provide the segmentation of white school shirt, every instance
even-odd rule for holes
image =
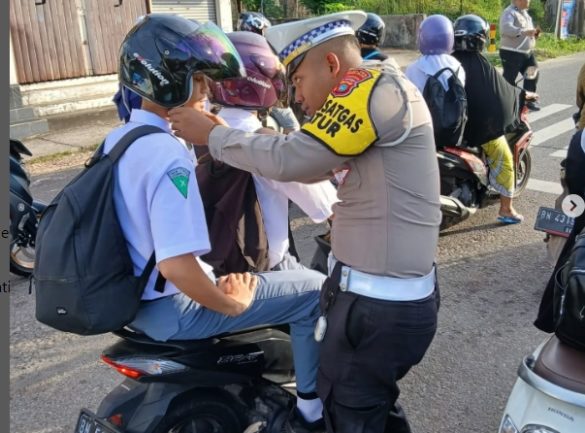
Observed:
[[[338,201],[336,190],[330,182],[326,181],[310,184],[305,184],[298,182],[281,182],[253,174],[253,178],[265,228],[269,248],[268,252],[270,268],[280,263],[289,249],[288,226],[288,216],[289,212],[288,203],[289,199],[299,206],[314,222],[319,223],[324,221],[332,215],[332,205]],[[222,108],[219,114],[228,124],[232,128],[250,132],[254,132],[262,128],[262,124],[254,114],[246,110],[233,108]]]
[[[466,77],[465,72],[460,62],[452,56],[447,54],[442,54],[438,55],[422,55],[413,63],[407,67],[405,74],[410,81],[415,84],[422,94],[429,75],[433,75],[441,69],[448,67],[455,71],[462,85],[465,86],[465,81]],[[448,90],[448,80],[452,74],[445,72],[438,78],[445,90]]]
[[[182,141],[173,136],[169,123],[164,119],[153,113],[138,109],[133,109],[128,123],[112,132],[106,137],[104,150],[107,154],[121,137],[127,132],[141,125],[151,125],[161,128],[164,132],[151,134],[137,139],[126,151],[115,166],[115,178],[114,197],[115,207],[134,267],[135,275],[141,274],[154,250],[157,263],[165,259],[185,254],[193,254],[197,259],[204,272],[213,279],[213,268],[196,257],[211,251],[204,211],[194,171],[195,164],[193,156]],[[178,293],[179,289],[168,280],[163,293],[155,292],[154,287],[158,273],[155,268],[144,291],[142,300],[150,300]]]

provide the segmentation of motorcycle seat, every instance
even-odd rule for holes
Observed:
[[[535,373],[544,379],[559,386],[572,391],[585,394],[585,362],[585,352],[580,351],[564,344],[557,337],[553,335],[542,349],[535,363],[533,370]]]
[[[255,327],[247,328],[232,332],[219,334],[205,339],[177,340],[158,341],[151,338],[145,334],[126,328],[121,329],[113,332],[113,334],[129,342],[137,344],[159,348],[186,350],[192,350],[198,347],[207,347],[215,343],[222,338],[237,336],[250,333],[261,330],[274,329],[289,333],[288,329],[288,325],[261,325]]]

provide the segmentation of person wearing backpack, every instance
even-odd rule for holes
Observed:
[[[265,38],[250,32],[230,32],[228,36],[240,54],[246,69],[246,77],[218,82],[213,85],[214,102],[224,106],[218,114],[230,127],[248,132],[259,132],[272,133],[265,130],[257,116],[255,110],[268,109],[286,97],[286,83],[282,64],[273,53]],[[336,191],[332,184],[327,180],[309,184],[297,182],[280,182],[255,174],[250,174],[253,180],[267,236],[269,265],[271,270],[306,269],[289,251],[288,220],[289,209],[288,204],[289,199],[296,204],[316,223],[324,222],[332,216],[332,205],[338,201]]]
[[[505,136],[506,128],[516,121],[518,110],[518,95],[521,90],[509,84],[482,53],[489,34],[489,26],[483,18],[471,14],[458,17],[454,24],[454,51],[452,55],[461,63],[466,75],[465,91],[467,96],[468,118],[464,133],[464,139],[469,147],[482,147],[486,155],[490,169],[490,184],[500,195],[500,207],[497,221],[503,224],[520,224],[524,218],[513,208],[512,201],[515,180],[513,156]]]
[[[167,280],[163,287],[158,287],[156,273],[151,275],[145,289],[139,310],[130,327],[160,341],[172,339],[200,339],[261,324],[290,324],[298,392],[297,408],[303,416],[312,420],[321,418],[321,404],[315,393],[318,358],[318,346],[313,337],[313,330],[319,313],[318,300],[324,276],[312,270],[271,272],[254,275],[248,273],[230,274],[216,280],[211,267],[199,257],[210,250],[206,220],[196,180],[193,156],[183,141],[172,134],[167,115],[169,108],[181,106],[202,110],[211,84],[208,78],[221,77],[223,70],[237,68],[243,72],[242,60],[228,38],[212,23],[201,24],[173,15],[149,14],[129,32],[121,47],[119,76],[121,84],[142,97],[142,108],[132,110],[128,123],[106,136],[104,152],[108,153],[122,135],[144,123],[160,128],[160,132],[137,139],[120,159],[115,168],[114,200],[136,273],[140,275],[154,249],[158,271]]]
[[[406,69],[405,74],[417,87],[423,95],[433,118],[436,147],[460,145],[464,129],[467,119],[467,105],[464,87],[465,83],[465,71],[458,60],[449,54],[453,51],[454,38],[452,22],[444,15],[432,15],[423,20],[420,26],[418,36],[418,46],[422,55]]]

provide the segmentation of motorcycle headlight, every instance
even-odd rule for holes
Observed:
[[[556,430],[554,430],[548,427],[536,424],[531,424],[529,425],[528,425],[523,428],[521,433],[560,433]]]
[[[519,431],[516,427],[511,419],[508,415],[505,415],[504,419],[500,427],[499,433],[519,433]]]

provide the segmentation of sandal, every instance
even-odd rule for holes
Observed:
[[[516,224],[521,223],[524,219],[523,215],[518,214],[517,215],[511,216],[503,216],[501,215],[497,217],[497,221],[505,225]]]

